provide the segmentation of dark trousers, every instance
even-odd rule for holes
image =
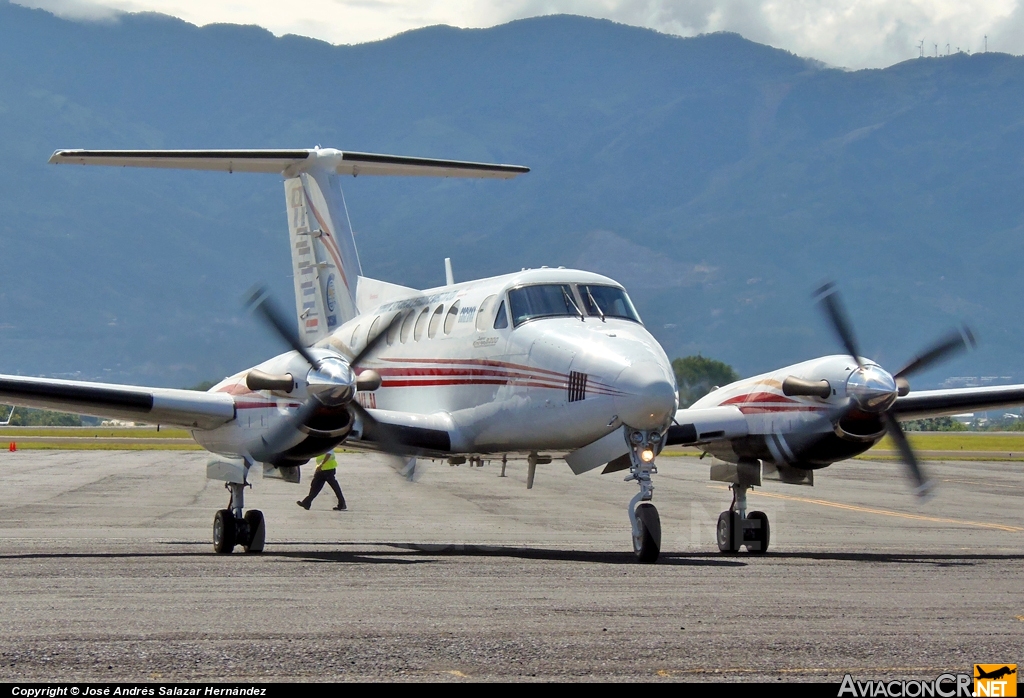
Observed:
[[[325,483],[330,485],[337,496],[339,506],[345,505],[345,500],[339,484],[335,476],[335,469],[326,471],[318,470],[314,473],[310,486],[310,490],[308,495],[303,501],[306,506],[310,505],[322,490]]]

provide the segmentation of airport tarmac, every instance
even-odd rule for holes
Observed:
[[[814,488],[769,483],[750,494],[751,507],[768,513],[773,531],[770,554],[721,556],[714,543],[714,523],[731,498],[724,485],[708,482],[708,462],[690,458],[661,458],[655,493],[664,531],[662,560],[653,566],[633,563],[625,506],[637,489],[619,474],[574,476],[562,461],[539,467],[534,490],[525,490],[526,463],[512,460],[503,479],[497,462],[478,468],[427,463],[419,483],[405,482],[378,455],[343,455],[338,474],[351,510],[337,513],[328,488],[307,512],[295,505],[307,486],[262,479],[246,492],[247,506],[263,510],[269,526],[264,554],[215,556],[210,542],[213,513],[228,501],[222,483],[205,480],[206,454],[194,452],[23,451],[0,454],[0,681],[501,680],[841,680],[848,671],[856,678],[934,678],[943,671],[968,672],[974,662],[1024,664],[1024,464],[989,462],[929,463],[938,487],[934,499],[918,505],[897,462],[845,461],[817,474]]]

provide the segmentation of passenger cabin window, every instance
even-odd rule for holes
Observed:
[[[618,287],[599,285],[579,285],[578,289],[587,313],[591,316],[623,318],[637,322],[641,321],[626,292]]]
[[[444,330],[445,334],[450,334],[458,318],[460,304],[457,300],[449,309],[444,321]]]
[[[403,344],[409,340],[414,322],[415,315],[416,315],[415,311],[410,311],[406,316],[403,322],[401,330],[400,339]]]
[[[415,325],[414,338],[417,342],[422,338],[426,327],[429,313],[429,308],[424,308],[419,314]]]
[[[389,346],[394,344],[398,337],[402,322],[400,317],[401,313],[397,313],[389,323],[386,341]]]
[[[527,321],[540,318],[572,316],[582,317],[582,312],[577,305],[570,284],[544,284],[539,285],[520,287],[509,291],[509,303],[513,324],[517,326]]]
[[[493,324],[494,329],[504,329],[508,327],[508,318],[504,301],[502,301],[495,316],[494,326]]]
[[[431,316],[428,328],[428,337],[432,338],[435,336],[440,325],[443,312],[443,305],[438,305]]]
[[[381,319],[380,316],[377,316],[370,325],[367,336],[367,343],[373,340],[378,334],[381,329],[380,324]]]
[[[481,303],[478,309],[476,321],[476,327],[478,331],[486,331],[490,323],[491,309],[497,297],[496,295],[491,295],[484,299]]]

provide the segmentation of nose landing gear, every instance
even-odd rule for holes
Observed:
[[[660,555],[661,539],[661,530],[660,517],[656,508],[651,502],[654,487],[650,476],[658,471],[653,458],[661,450],[662,434],[656,431],[627,430],[626,437],[630,448],[629,453],[630,463],[629,474],[624,481],[635,480],[641,489],[630,501],[627,512],[631,523],[633,546],[638,561],[642,563],[655,563]]]

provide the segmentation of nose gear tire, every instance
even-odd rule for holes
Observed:
[[[661,536],[661,530],[660,517],[655,506],[647,501],[637,505],[636,514],[640,531],[639,539],[634,539],[634,551],[640,563],[651,563],[656,562],[660,554]]]

